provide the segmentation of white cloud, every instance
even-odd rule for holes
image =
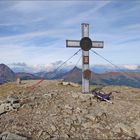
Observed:
[[[129,70],[136,70],[140,67],[137,65],[124,65],[123,67]]]
[[[64,24],[69,25],[80,24],[82,22],[88,22],[92,20],[94,20],[94,18],[97,18],[95,17],[92,19],[92,16],[96,15],[98,11],[99,10],[103,7],[109,3],[109,1],[104,1],[100,2],[96,2],[92,3],[94,2],[90,3],[90,4],[94,6],[92,8],[88,8],[90,9],[85,11],[79,12],[73,17],[69,18],[65,21],[64,20]],[[86,6],[86,4],[85,2],[82,6],[84,6],[85,3]],[[87,4],[88,6],[88,3]]]
[[[10,65],[17,66],[27,66],[27,64],[23,62],[16,62],[18,63],[13,63]]]
[[[0,62],[3,63],[7,64],[15,62],[15,63],[20,62],[24,62],[30,65],[39,64],[50,64],[54,62],[59,60],[63,60],[63,61],[67,59],[76,52],[77,49],[69,49],[64,46],[65,47],[57,47],[57,44],[53,44],[48,47],[37,47],[33,46],[27,47],[28,46],[23,46],[17,45],[19,46],[11,45],[6,45],[2,47],[1,45],[0,50]],[[70,60],[73,61],[74,61],[74,59]]]
[[[126,7],[130,4],[125,3],[126,8],[119,10],[120,7],[114,7],[114,3],[115,4],[119,2],[101,1],[100,2],[94,1],[61,1],[57,2],[45,1],[38,1],[34,2],[28,1],[16,1],[10,4],[6,3],[0,4],[0,17],[5,17],[0,19],[0,61],[5,63],[14,62],[25,62],[31,64],[39,64],[41,63],[46,64],[54,62],[58,60],[65,60],[74,53],[78,49],[71,49],[65,48],[65,39],[80,39],[81,35],[81,22],[86,22],[90,23],[90,34],[91,39],[96,40],[105,40],[105,45],[104,49],[98,49],[101,54],[111,60],[115,63],[139,63],[138,60],[140,59],[139,52],[139,48],[140,40],[139,42],[140,27],[138,15],[139,7],[139,3],[131,3],[134,5]],[[97,59],[95,61],[93,56],[94,63],[104,63]],[[122,2],[120,6],[123,6]],[[7,8],[1,8],[7,6]],[[109,12],[103,12],[107,10]]]
[[[17,45],[19,45],[16,43],[23,44],[21,43],[25,44],[24,43],[26,44],[26,42],[31,42],[31,45],[33,41],[34,42],[33,38],[34,39],[35,38],[42,37],[46,37],[47,40],[47,37],[52,38],[58,38],[60,39],[65,37],[66,35],[67,34],[68,34],[74,31],[75,30],[67,29],[62,30],[60,29],[49,29],[45,31],[37,31],[28,33],[22,34],[17,35],[9,36],[0,37],[0,46],[4,44],[8,44],[9,42],[9,44],[13,43]],[[44,39],[43,43],[45,41]]]

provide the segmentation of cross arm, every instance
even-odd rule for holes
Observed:
[[[78,40],[66,40],[66,47],[81,48],[80,47],[80,41]]]
[[[104,42],[102,41],[92,41],[92,48],[103,48],[104,46]]]
[[[66,47],[79,48],[80,48],[80,40],[66,40]],[[102,41],[92,41],[92,48],[103,48],[104,46],[104,42]]]

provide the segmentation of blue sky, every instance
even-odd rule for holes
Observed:
[[[67,59],[77,51],[77,49],[67,48],[66,47],[65,39],[81,39],[81,23],[89,23],[90,33],[90,38],[93,40],[99,40],[104,41],[104,49],[93,49],[111,61],[115,64],[128,64],[133,65],[135,64],[140,65],[140,1],[131,1],[127,0],[119,1],[115,0],[109,1],[78,1],[80,0],[74,1],[20,1],[13,0],[6,1],[2,0],[4,1],[0,1],[0,63],[4,63],[6,64],[23,62],[29,65],[48,65],[54,63],[58,61],[64,61]],[[100,58],[90,52],[90,64],[106,64],[106,62]],[[80,57],[81,53],[69,62],[70,63],[75,63],[78,59]]]

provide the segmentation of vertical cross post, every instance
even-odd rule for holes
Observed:
[[[82,92],[84,93],[88,93],[90,89],[89,86],[89,79],[85,79],[84,76],[84,71],[89,69],[89,51],[82,50]],[[82,24],[82,38],[87,37],[89,37],[89,24]],[[86,57],[87,59],[87,64],[85,61]]]
[[[90,81],[91,71],[89,69],[89,50],[92,48],[103,48],[104,42],[102,41],[92,41],[89,37],[89,24],[85,23],[83,23],[82,26],[82,36],[81,40],[66,40],[66,47],[79,48],[83,49],[82,50],[82,92],[85,93],[89,93],[90,91],[90,86],[89,81],[90,83],[89,79]]]

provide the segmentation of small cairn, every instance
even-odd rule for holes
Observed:
[[[16,81],[17,86],[18,85],[21,84],[21,79],[18,77]]]

